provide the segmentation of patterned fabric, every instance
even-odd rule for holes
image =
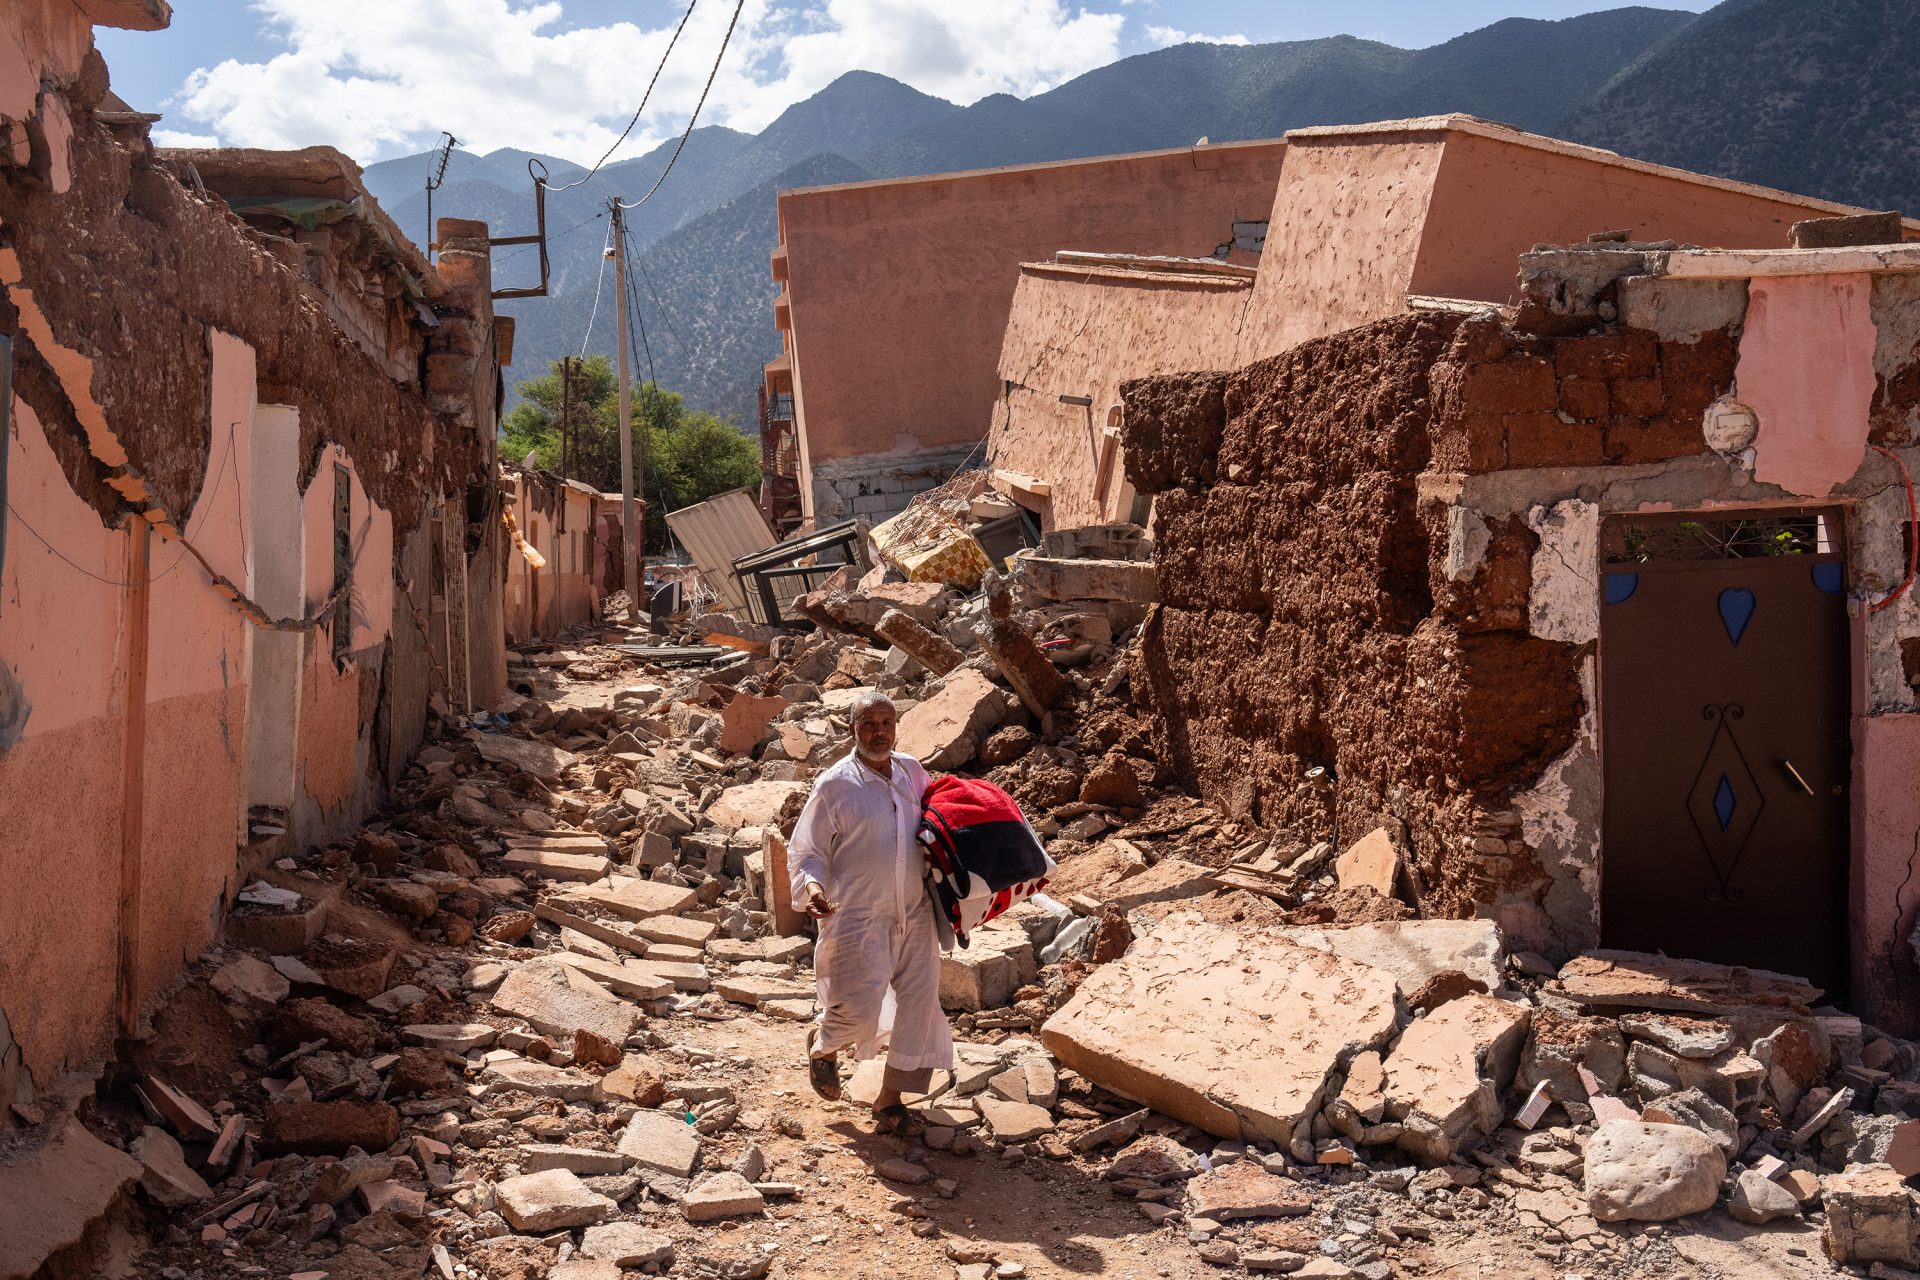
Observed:
[[[929,887],[940,910],[962,947],[972,930],[1010,909],[1015,903],[1042,890],[1054,866],[1011,796],[985,780],[942,776],[931,782],[923,800],[919,839],[926,856]]]

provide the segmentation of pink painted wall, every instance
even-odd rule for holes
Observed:
[[[1920,844],[1920,714],[1885,714],[1854,719],[1855,855],[1852,881],[1853,963],[1856,1007],[1874,1022],[1906,1036],[1920,1031],[1911,984],[1917,967],[1906,940],[1920,915],[1920,875],[1914,872]]]
[[[514,643],[561,635],[570,627],[596,619],[600,590],[597,576],[604,552],[596,549],[597,496],[569,486],[561,486],[557,493],[565,505],[564,530],[557,512],[541,512],[531,502],[535,484],[523,473],[509,473],[516,501],[510,507],[524,537],[545,559],[546,565],[535,573],[518,548],[509,544],[504,608],[508,641]]]
[[[1736,374],[1735,397],[1754,410],[1760,424],[1754,444],[1754,478],[1802,496],[1823,497],[1853,476],[1866,455],[1870,409],[1876,389],[1874,358],[1877,336],[1871,309],[1871,278],[1863,273],[1752,279]]]
[[[1121,381],[1154,374],[1228,366],[1253,285],[1245,277],[1179,276],[1163,272],[1087,269],[1034,263],[1024,268],[1011,308],[998,370],[1005,392],[995,404],[987,451],[994,467],[1015,470],[1051,483],[1051,492],[1038,511],[1047,529],[1127,519],[1134,490],[1125,482],[1123,452],[1116,443],[1110,450],[1105,490],[1096,496],[1109,409],[1118,406]],[[1060,403],[1061,394],[1091,397],[1090,408]]]
[[[1244,364],[1300,343],[1402,311],[1408,293],[1505,303],[1516,299],[1517,256],[1538,244],[1582,243],[1591,233],[1628,228],[1637,238],[1731,248],[1784,248],[1793,222],[1840,211],[1822,201],[1631,163],[1606,153],[1499,129],[1495,136],[1440,119],[1302,130],[1289,134],[1287,155],[1275,196],[1255,300],[1238,356]]]
[[[1205,257],[1233,238],[1232,222],[1265,218],[1286,145],[1274,140],[784,192],[779,199],[782,242],[787,251],[796,409],[803,445],[803,493],[811,492],[810,469],[825,460],[887,451],[903,435],[924,449],[962,444],[984,436],[998,391],[997,361],[1021,262],[1045,258],[1060,248]]]

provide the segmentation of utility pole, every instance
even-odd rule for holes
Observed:
[[[560,415],[560,432],[562,439],[562,450],[560,469],[563,478],[571,479],[571,453],[569,429],[571,398],[571,377],[572,357],[563,356],[563,377],[562,400]]]
[[[633,482],[633,453],[628,358],[628,312],[625,282],[625,243],[621,200],[616,196],[610,201],[617,294],[619,301],[617,312],[618,410],[620,441],[624,583],[629,602],[629,624],[638,622],[641,609],[639,566],[640,561]]]

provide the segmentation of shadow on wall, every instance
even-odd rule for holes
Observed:
[[[0,753],[8,750],[23,738],[32,707],[11,667],[0,661]]]

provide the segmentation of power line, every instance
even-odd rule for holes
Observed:
[[[573,182],[550,190],[565,191],[579,186],[589,181],[628,137],[642,115],[652,92],[680,35],[685,28],[699,0],[689,0],[689,4],[656,68],[639,105],[618,138],[586,174]]]
[[[671,322],[671,318],[667,308],[655,289],[639,258],[635,257],[633,261],[661,313],[661,319],[676,344],[680,346],[684,355],[691,357],[691,350],[678,334]]]
[[[603,251],[596,279],[596,290],[588,324],[582,341],[580,355],[584,360],[597,316],[608,259],[605,250],[612,240],[612,228],[610,224],[603,246]]]
[[[605,216],[605,212],[601,211],[587,218],[550,237],[547,242],[550,245],[595,221]],[[525,245],[501,255],[498,261],[503,263],[538,247],[537,245]]]
[[[646,338],[643,315],[638,305],[638,293],[633,281],[630,277],[626,282],[628,299],[641,343],[645,350],[649,381],[658,387],[650,345]],[[631,242],[623,227],[621,232],[626,255],[629,261],[634,260]],[[632,341],[631,331],[628,342]]]
[[[734,30],[745,4],[745,0],[737,0],[736,7],[700,97],[677,145],[665,168],[651,189],[638,201],[630,205],[623,204],[622,208],[636,208],[647,202],[658,189],[672,169],[692,132],[713,84]]]

